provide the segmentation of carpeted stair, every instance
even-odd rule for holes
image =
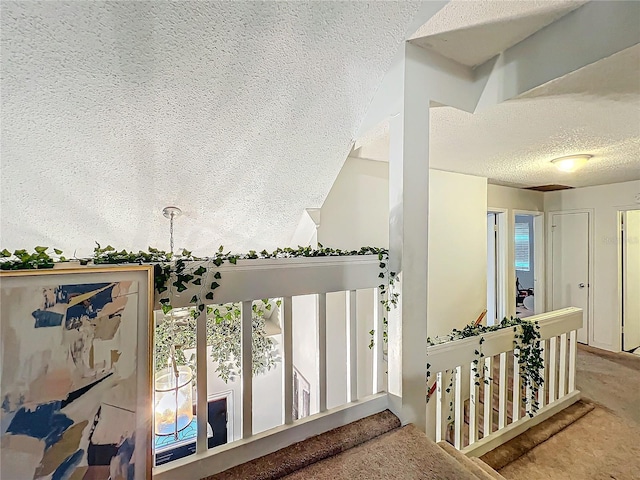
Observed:
[[[412,425],[401,427],[400,422],[391,412],[385,411],[292,445],[271,454],[232,468],[224,472],[206,478],[202,480],[267,480],[284,478],[290,480],[315,479],[319,480],[388,479],[417,480],[485,480],[502,479],[499,474],[479,460],[471,460],[450,446],[438,446]]]

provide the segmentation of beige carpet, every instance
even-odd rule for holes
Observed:
[[[304,467],[368,441],[373,438],[400,427],[400,420],[387,409],[386,411],[376,414],[294,444],[270,454],[209,477],[202,480],[264,480],[277,479]]]
[[[308,479],[325,480],[437,480],[479,480],[476,476],[468,471],[411,424],[383,435],[335,456],[311,465],[283,478],[290,480],[304,480]]]
[[[623,420],[602,408],[597,407],[589,413],[498,472],[508,479],[551,480],[640,480],[640,428]]]
[[[640,356],[626,353],[613,353],[602,350],[580,345],[578,349],[576,383],[577,389],[581,391],[582,396],[613,412],[623,419],[632,421],[640,426]]]
[[[596,408],[500,470],[501,474],[508,479],[553,480],[640,480],[640,358],[633,355],[612,353],[585,346],[578,346],[576,385],[585,399],[594,402]]]

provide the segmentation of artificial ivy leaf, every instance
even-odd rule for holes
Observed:
[[[170,301],[170,299],[166,298],[162,298],[164,299],[160,299],[159,302],[160,303],[164,305],[164,304],[168,304]]]
[[[163,304],[162,306],[162,310],[165,315],[171,311],[173,307],[171,305],[167,304]]]
[[[33,249],[38,253],[45,253],[48,248],[49,247],[37,246]]]
[[[0,257],[5,258],[10,257],[12,255],[10,251],[8,251],[5,247],[0,253]]]
[[[194,285],[201,285],[201,278],[198,278],[191,283]]]
[[[379,265],[380,268],[385,268],[386,266],[387,265],[383,262],[382,261]]]
[[[210,287],[212,291],[213,290],[214,290],[220,286],[217,282],[213,282]]]
[[[200,312],[204,311],[205,307],[205,305],[204,304],[200,304],[198,305],[198,309]]]
[[[205,296],[205,298],[209,300],[213,300],[214,294],[213,296],[213,292],[208,292]]]
[[[198,269],[193,272],[193,274],[197,276],[202,276],[205,272],[206,274],[206,268],[205,268],[202,266],[201,265]]]
[[[55,248],[54,249],[55,254],[60,255],[64,252],[63,251],[59,249]]]
[[[230,258],[228,259],[230,263],[235,265],[237,262],[237,257],[233,256],[232,257],[228,257]]]
[[[378,276],[380,278],[384,278],[384,273],[382,272],[380,272]]]
[[[224,249],[223,246],[224,245],[220,245],[218,249],[218,252],[222,253]]]
[[[192,255],[192,252],[185,249],[183,249],[182,252],[182,256],[189,257]]]
[[[221,279],[221,275],[220,272],[217,272],[214,274],[214,278],[217,279]]]
[[[211,261],[218,267],[221,265],[222,265],[223,261],[222,258],[215,258],[215,259]]]
[[[195,294],[194,297],[193,295],[190,301],[190,303],[196,303],[198,302],[198,298]]]

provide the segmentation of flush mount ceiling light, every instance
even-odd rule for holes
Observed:
[[[566,172],[572,172],[577,170],[583,166],[594,155],[583,154],[578,155],[574,155],[562,157],[551,160],[551,161],[558,170]]]

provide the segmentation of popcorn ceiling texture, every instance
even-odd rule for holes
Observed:
[[[168,222],[160,212],[166,205],[178,205],[185,213],[176,223],[176,247],[188,247],[203,255],[222,243],[233,251],[268,248],[287,244],[305,207],[320,207],[350,149],[352,138],[420,3],[414,2],[43,2],[2,2],[2,46],[1,247],[16,248],[44,244],[87,256],[96,240],[129,249],[145,248],[149,245],[168,249]]]

